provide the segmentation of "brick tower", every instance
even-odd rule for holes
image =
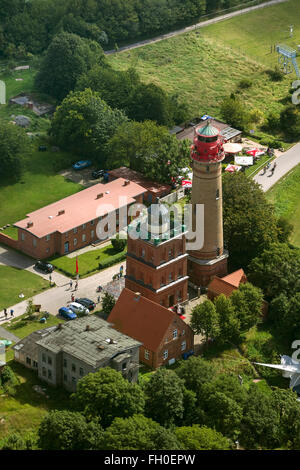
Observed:
[[[223,140],[219,130],[208,122],[205,126],[195,130],[194,142],[191,148],[191,154],[193,173],[192,196],[191,200],[193,207],[193,231],[195,231],[195,204],[204,204],[204,227],[200,227],[204,232],[204,243],[202,249],[189,251],[188,268],[188,272],[191,282],[198,286],[205,286],[209,283],[213,276],[217,275],[221,277],[227,274],[227,262],[228,254],[224,249],[223,245],[222,184],[222,162],[224,158]]]
[[[168,308],[181,302],[187,300],[188,292],[187,259],[188,255],[186,252],[185,226],[181,225],[175,228],[166,230],[164,224],[160,222],[156,227],[151,224],[151,228],[147,224],[147,236],[144,235],[137,239],[132,239],[130,235],[133,225],[137,228],[138,221],[134,221],[128,228],[128,250],[126,264],[126,268],[125,287],[135,292],[139,292],[143,296],[151,300]]]

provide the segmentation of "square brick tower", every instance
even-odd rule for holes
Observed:
[[[133,239],[130,237],[132,225],[128,227],[128,250],[126,264],[126,270],[125,287],[132,291],[141,293],[141,295],[167,308],[187,300],[188,292],[187,259],[188,255],[186,252],[185,226],[180,225],[175,228],[165,231],[164,224],[159,224],[156,229],[152,224],[148,232],[148,238],[144,235],[137,239]],[[136,229],[136,220],[133,225]]]
[[[188,271],[191,282],[198,286],[207,286],[211,279],[216,275],[223,278],[227,273],[227,263],[228,253],[224,250],[223,241],[223,211],[222,188],[222,162],[225,156],[223,146],[223,139],[219,130],[208,122],[206,126],[195,130],[194,144],[191,147],[191,155],[193,171],[192,195],[191,201],[193,206],[193,231],[203,230],[204,238],[204,243],[201,249],[193,250],[189,250]],[[202,204],[204,208],[204,227],[196,227],[195,218],[196,204]]]

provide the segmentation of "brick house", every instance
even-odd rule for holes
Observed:
[[[108,366],[122,373],[123,377],[133,382],[137,382],[139,365],[139,352],[140,342],[121,333],[113,328],[107,322],[96,315],[89,316],[74,320],[35,332],[22,339],[13,346],[15,360],[28,368],[36,371],[40,379],[52,386],[61,386],[71,392],[76,392],[77,381],[89,373],[97,372],[100,368]]]
[[[117,229],[126,226],[130,221],[129,217],[119,219],[128,207],[136,202],[141,203],[146,189],[133,182],[121,178],[106,184],[99,183],[54,203],[28,214],[25,219],[14,224],[18,229],[18,236],[17,249],[37,259],[47,258],[55,254],[63,255],[76,250],[97,241],[97,234],[96,230],[98,222],[111,213],[116,212]]]
[[[143,195],[143,202],[153,203],[157,203],[157,198],[160,198],[169,194],[171,190],[171,186],[167,184],[151,181],[146,178],[140,173],[134,170],[132,170],[126,167],[122,167],[115,169],[108,171],[109,177],[109,181],[112,181],[117,178],[124,178],[137,184],[141,186],[145,189],[145,193]]]
[[[142,343],[140,350],[140,362],[142,362],[151,368],[155,369],[163,365],[172,364],[178,359],[182,359],[184,354],[191,354],[194,346],[194,335],[192,330],[179,315],[168,309],[158,304],[153,302],[139,293],[135,293],[126,288],[122,292],[118,300],[108,318],[109,323],[113,324],[114,328]]]

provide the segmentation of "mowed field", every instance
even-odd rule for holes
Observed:
[[[284,99],[288,94],[294,74],[285,76],[283,82],[272,82],[264,71],[277,63],[277,53],[269,54],[271,42],[285,42],[290,44],[288,29],[290,24],[294,24],[294,43],[300,44],[300,15],[296,13],[300,6],[300,0],[291,0],[285,3],[253,12],[181,35],[139,48],[110,55],[108,59],[115,68],[124,70],[131,66],[136,68],[144,81],[158,84],[170,93],[178,93],[183,101],[187,103],[193,116],[208,113],[218,117],[220,104],[223,98],[236,91],[239,81],[248,77],[252,82],[252,86],[245,90],[238,90],[248,108],[260,109],[265,115],[270,111],[280,111],[284,106]]]
[[[284,177],[272,188],[266,193],[267,197],[275,206],[276,216],[283,216],[289,220],[294,226],[294,231],[291,238],[292,243],[300,247],[300,203],[299,205],[300,197],[300,164],[292,170]]]

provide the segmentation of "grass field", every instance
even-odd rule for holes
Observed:
[[[41,277],[27,271],[7,266],[0,265],[0,311],[32,296],[44,290],[49,288],[49,282],[45,280]],[[18,298],[21,292],[26,296],[22,299]]]
[[[299,205],[300,197],[300,165],[292,170],[269,190],[266,194],[267,198],[275,205],[276,216],[283,216],[289,220],[294,226],[294,231],[291,238],[292,243],[300,247],[300,203]]]
[[[272,82],[266,73],[265,60],[266,54],[270,48],[270,29],[276,34],[276,18],[278,18],[278,41],[283,41],[281,30],[284,24],[289,25],[294,23],[294,39],[296,43],[300,43],[300,18],[295,18],[296,6],[300,7],[300,0],[290,0],[290,2],[260,10],[182,35],[129,51],[121,52],[109,56],[109,61],[115,68],[123,70],[131,66],[135,67],[144,81],[155,83],[162,86],[167,92],[179,94],[182,100],[188,104],[192,116],[198,116],[207,113],[220,118],[220,103],[224,97],[235,91],[241,79],[249,78],[253,85],[247,89],[239,90],[239,94],[243,99],[247,108],[260,109],[265,115],[271,111],[279,112],[285,105],[284,100],[288,94],[292,81],[296,74],[285,76],[282,82]],[[277,59],[274,53],[269,64],[275,64]],[[269,22],[265,20],[270,13],[273,20]],[[244,55],[239,51],[243,44]],[[248,23],[248,27],[240,27]],[[272,36],[272,43],[276,38]],[[260,60],[255,56],[260,56]]]
[[[16,336],[21,339],[27,336],[33,332],[39,330],[53,326],[64,322],[64,320],[53,315],[49,315],[47,319],[46,323],[40,323],[39,319],[43,317],[43,313],[39,313],[41,314],[37,314],[37,320],[29,320],[27,313],[14,319],[10,322],[1,324],[1,327],[5,328],[8,331]]]

